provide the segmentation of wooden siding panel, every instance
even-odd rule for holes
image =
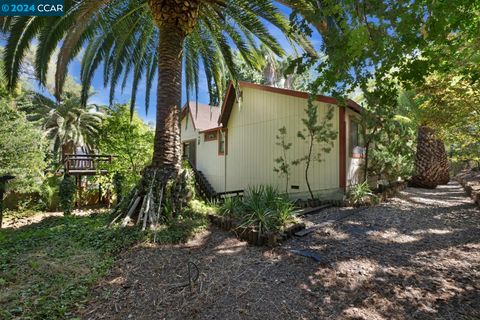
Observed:
[[[308,145],[297,137],[297,132],[302,129],[301,118],[305,116],[306,100],[301,98],[286,96],[250,88],[243,88],[243,98],[240,109],[236,103],[232,110],[229,123],[229,154],[227,158],[227,190],[243,189],[249,186],[261,184],[269,184],[284,189],[285,181],[273,171],[274,161],[281,153],[281,149],[275,143],[279,128],[286,125],[287,131],[287,139],[294,144],[287,155],[290,161],[302,157],[306,152]],[[321,163],[316,162],[312,164],[310,171],[310,181],[313,189],[318,191],[338,189],[339,181],[338,173],[339,169],[339,145],[337,139],[330,153],[326,155]],[[306,193],[307,189],[304,177],[304,164],[292,167],[292,174],[289,185],[300,185],[300,190],[288,190],[292,192]],[[320,107],[319,118],[325,115],[328,105],[324,103],[318,103]],[[337,108],[333,118],[334,129],[338,130],[339,117]]]

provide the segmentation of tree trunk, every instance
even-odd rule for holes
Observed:
[[[179,30],[166,25],[160,28],[160,38],[158,52],[158,74],[156,127],[155,134],[153,159],[152,160],[152,167],[165,169],[174,172],[180,170],[181,152],[180,129],[179,119],[181,98],[182,57],[184,34]]]
[[[306,160],[305,177],[307,186],[310,196],[312,200],[315,200],[315,198],[310,185],[308,175],[309,170],[310,166],[311,159],[313,147],[314,139],[312,135],[310,135],[310,142],[308,155]]]
[[[149,6],[160,33],[158,48],[158,76],[156,126],[152,164],[144,170],[142,178],[137,187],[114,208],[114,212],[121,211],[110,224],[115,223],[118,219],[123,218],[122,226],[127,226],[133,220],[144,229],[149,225],[155,230],[161,222],[167,222],[176,216],[192,195],[187,188],[189,179],[193,179],[187,170],[181,170],[181,142],[179,117],[180,111],[183,43],[186,35],[192,31],[197,20],[199,5],[199,0],[148,0]]]
[[[435,188],[439,185],[446,184],[450,181],[449,173],[448,158],[445,149],[443,141],[436,138],[434,130],[426,126],[421,126],[418,131],[417,146],[417,150],[415,162],[416,168],[416,173],[414,177],[412,177],[411,185],[423,188]]]

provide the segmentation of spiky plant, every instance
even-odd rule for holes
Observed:
[[[58,161],[65,153],[74,153],[76,147],[84,147],[88,150],[94,150],[94,142],[98,134],[103,119],[103,115],[95,110],[93,105],[86,106],[81,104],[80,97],[70,93],[63,95],[63,99],[58,102],[38,93],[31,92],[18,102],[18,106],[20,110],[24,111],[28,114],[27,118],[31,121],[38,123],[51,143],[51,148]]]
[[[68,65],[86,43],[82,59],[81,78],[83,89],[82,97],[85,103],[94,72],[103,64],[104,85],[110,85],[110,101],[114,98],[115,91],[119,86],[125,88],[130,74],[132,75],[131,109],[135,102],[140,80],[145,79],[146,97],[145,105],[148,111],[149,96],[155,75],[158,73],[156,127],[152,165],[144,170],[144,177],[137,189],[124,199],[124,225],[138,212],[138,221],[146,221],[155,225],[161,218],[162,207],[167,200],[175,213],[182,207],[182,194],[185,184],[181,171],[180,134],[179,120],[182,82],[182,73],[185,74],[188,102],[191,91],[197,93],[201,65],[205,72],[210,96],[219,98],[225,86],[225,79],[236,79],[236,72],[232,58],[232,50],[238,50],[249,66],[256,67],[257,48],[262,43],[278,56],[283,55],[283,50],[268,29],[267,24],[275,26],[295,43],[311,49],[307,41],[292,30],[287,20],[270,0],[85,0],[81,1],[65,0],[66,14],[62,17],[22,17],[1,19],[0,24],[9,34],[4,57],[8,82],[11,89],[17,83],[21,62],[26,50],[33,39],[37,37],[38,45],[36,56],[36,75],[41,84],[45,85],[48,60],[57,47],[61,43],[57,64],[55,96],[60,99]]]

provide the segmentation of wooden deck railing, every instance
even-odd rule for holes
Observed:
[[[64,155],[64,161],[63,159],[65,173],[69,173],[72,171],[93,171],[97,170],[100,163],[112,163],[113,155],[69,155]]]

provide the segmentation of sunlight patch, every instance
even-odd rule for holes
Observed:
[[[455,230],[439,229],[426,229],[422,230],[416,230],[411,233],[414,234],[436,234],[441,235],[446,234],[450,234]]]
[[[320,230],[316,233],[316,237],[332,239],[337,240],[344,240],[349,238],[349,234],[335,229],[331,227],[325,227]]]
[[[372,310],[368,310],[363,308],[349,307],[351,308],[348,308],[343,311],[343,315],[348,319],[365,320],[382,320],[387,319],[378,313]]]
[[[220,254],[228,254],[226,255],[236,254],[244,250],[247,246],[247,242],[239,242],[237,239],[233,238],[228,238],[219,245],[215,247],[214,251]]]
[[[351,260],[343,261],[336,263],[336,271],[337,277],[342,278],[345,280],[347,286],[352,289],[357,288],[367,282],[371,280],[375,275],[379,268],[378,264],[374,261],[367,259],[353,259]]]
[[[371,231],[367,232],[368,236],[373,240],[376,240],[385,243],[408,243],[418,241],[422,239],[422,237],[403,234],[394,228],[393,229],[389,229],[384,231]]]

